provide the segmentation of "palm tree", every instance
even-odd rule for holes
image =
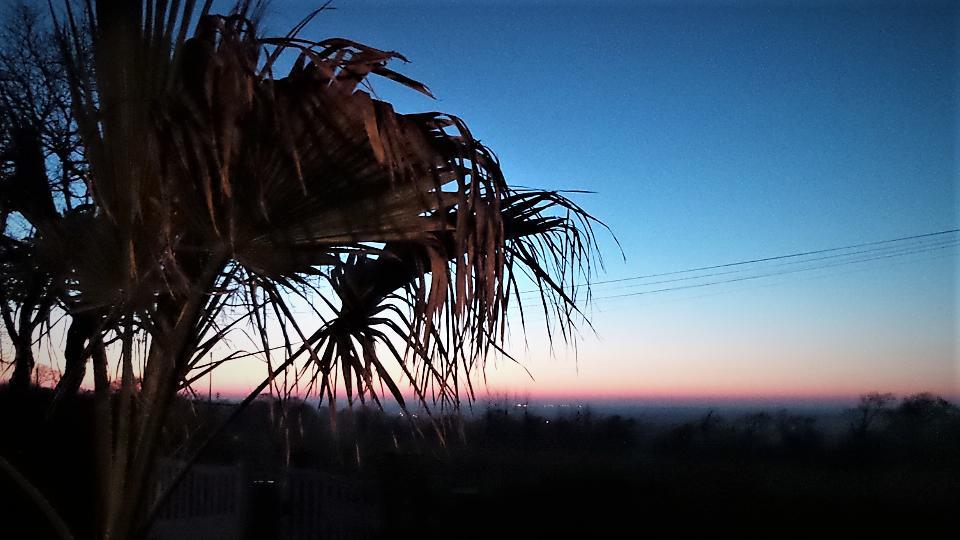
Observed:
[[[377,380],[403,405],[401,386],[385,366],[388,357],[424,405],[457,406],[474,395],[471,379],[491,352],[503,352],[508,307],[520,302],[521,274],[537,284],[543,311],[555,316],[563,337],[571,337],[578,314],[576,280],[589,279],[594,245],[590,216],[560,193],[510,189],[492,152],[475,140],[461,119],[441,113],[401,114],[361,89],[374,74],[430,96],[428,88],[386,67],[403,56],[343,39],[310,41],[296,36],[316,11],[286,36],[267,39],[256,34],[260,3],[240,2],[230,15],[210,15],[210,0],[197,10],[194,2],[103,0],[76,8],[68,1],[58,19],[58,39],[65,61],[72,106],[88,169],[86,181],[92,204],[41,240],[44,251],[57,254],[59,269],[53,273],[60,302],[72,319],[72,358],[93,360],[102,538],[126,538],[149,519],[154,466],[169,410],[179,390],[216,365],[201,363],[239,321],[250,321],[260,330],[264,355],[270,355],[266,318],[272,316],[283,328],[285,353],[250,399],[296,362],[320,395],[334,402],[341,386],[348,398],[381,400]],[[327,304],[335,315],[314,331],[306,330],[287,304],[292,294]],[[109,379],[110,347],[117,349],[121,385],[114,400]],[[286,52],[296,57],[283,77],[276,76],[277,57]],[[146,344],[140,374],[134,368],[138,339]],[[314,286],[318,277],[330,285],[326,291]]]

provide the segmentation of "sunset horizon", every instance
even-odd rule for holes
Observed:
[[[616,537],[640,528],[699,538],[756,531],[767,536],[909,530],[954,531],[960,466],[960,3],[956,0],[204,0],[9,0],[0,7],[0,450],[0,537],[13,539],[190,540],[416,539],[454,534],[465,539]]]

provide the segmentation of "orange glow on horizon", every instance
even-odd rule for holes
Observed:
[[[533,385],[529,387],[502,387],[477,389],[476,402],[481,404],[494,399],[552,401],[655,402],[839,402],[856,400],[860,395],[874,391],[891,392],[899,397],[926,392],[954,401],[960,400],[960,391],[947,385],[939,388],[933,387],[920,388],[904,387],[895,388],[838,386],[829,388],[794,389],[788,388],[775,389],[703,387],[688,387],[672,389],[655,387],[626,389],[613,388],[602,390],[549,388]],[[214,395],[219,393],[222,398],[233,399],[243,399],[254,389],[253,385],[218,385],[213,388]],[[403,393],[408,403],[416,403],[412,390]],[[337,395],[338,404],[346,404],[346,397],[342,392]]]

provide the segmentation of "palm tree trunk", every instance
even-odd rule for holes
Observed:
[[[126,428],[122,434],[118,431],[112,433],[115,444],[110,453],[112,457],[110,473],[100,475],[100,481],[108,483],[103,538],[128,538],[140,532],[139,521],[146,509],[160,444],[160,437],[178,390],[178,383],[186,373],[199,336],[195,332],[204,320],[209,299],[205,292],[210,290],[227,260],[225,251],[211,255],[206,265],[198,274],[197,283],[204,284],[185,301],[171,302],[167,307],[168,331],[153,337],[146,364],[139,410],[121,405],[121,413],[130,416],[119,420],[117,425]],[[124,386],[132,386],[132,366],[124,365]],[[123,474],[123,478],[118,481],[110,474]]]

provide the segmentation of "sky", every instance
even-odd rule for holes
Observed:
[[[582,189],[594,192],[574,199],[609,226],[621,245],[623,258],[611,235],[597,232],[606,270],[597,280],[615,280],[958,229],[960,12],[956,3],[776,2],[383,2],[338,0],[301,33],[306,38],[346,37],[381,49],[399,51],[412,61],[393,68],[430,86],[436,101],[386,81],[373,81],[377,94],[403,112],[439,110],[463,117],[476,137],[496,152],[510,184],[552,189]],[[851,397],[872,390],[906,393],[930,391],[950,396],[960,395],[957,310],[957,234],[881,246],[874,259],[845,265],[843,256],[797,267],[793,259],[730,268],[745,276],[791,270],[780,275],[618,297],[686,284],[710,283],[711,278],[646,286],[652,279],[597,284],[589,312],[594,331],[585,328],[575,347],[548,343],[541,323],[529,324],[526,343],[516,332],[509,347],[523,367],[501,359],[488,365],[486,391],[538,398],[730,399]],[[283,34],[317,2],[275,2],[267,12],[266,33]],[[257,363],[218,372],[218,387],[241,389],[263,374]]]

